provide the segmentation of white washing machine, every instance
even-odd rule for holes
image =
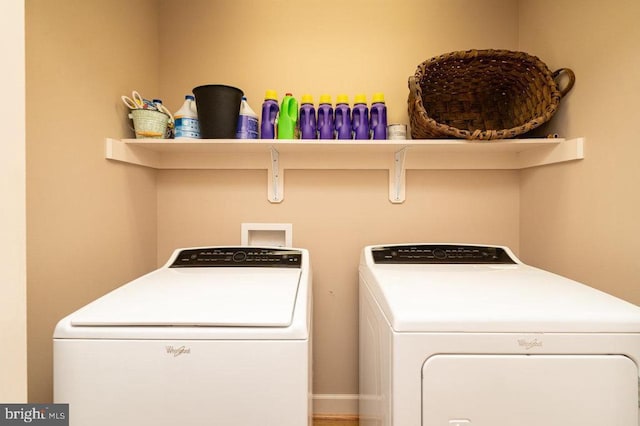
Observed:
[[[360,421],[362,425],[415,426],[638,426],[638,364],[640,360],[640,308],[584,285],[522,263],[506,247],[450,244],[405,244],[365,247],[360,264]]]
[[[61,320],[54,331],[54,399],[56,403],[69,403],[70,426],[109,426],[244,425],[299,426],[311,424],[311,271],[308,251],[301,249],[243,247],[206,247],[176,250],[164,266],[109,293]]]

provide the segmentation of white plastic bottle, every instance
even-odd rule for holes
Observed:
[[[175,122],[175,138],[200,138],[198,117],[195,105],[195,99],[193,95],[186,95],[185,100],[181,108],[174,114]]]
[[[243,96],[238,119],[236,135],[236,139],[258,139],[258,116],[251,108],[247,101],[247,97]]]

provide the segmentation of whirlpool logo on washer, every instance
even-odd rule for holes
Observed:
[[[173,356],[173,357],[177,357],[183,355],[192,353],[191,352],[191,348],[188,347],[183,345],[184,346],[177,347],[171,346],[167,346],[165,347],[166,351],[166,353]]]
[[[517,340],[518,346],[525,348],[526,350],[530,350],[534,348],[542,348],[543,346],[543,341],[537,338],[521,338]]]

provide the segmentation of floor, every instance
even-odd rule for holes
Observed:
[[[358,426],[359,422],[357,416],[343,416],[321,415],[314,415],[313,422],[313,426]]]

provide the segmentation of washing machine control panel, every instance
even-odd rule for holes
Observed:
[[[516,262],[509,256],[505,250],[499,247],[483,246],[432,244],[426,245],[407,245],[385,246],[376,247],[372,248],[372,256],[376,264],[512,264]]]
[[[171,268],[194,267],[266,267],[289,268],[300,268],[302,263],[302,252],[298,250],[286,249],[278,249],[254,247],[214,247],[212,248],[199,248],[182,250],[170,266]]]

